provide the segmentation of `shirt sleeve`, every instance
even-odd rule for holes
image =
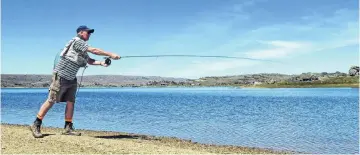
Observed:
[[[89,46],[85,41],[81,40],[77,40],[74,42],[73,49],[76,51],[82,53],[86,53],[87,50]]]

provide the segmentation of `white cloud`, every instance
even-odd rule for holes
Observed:
[[[268,42],[268,44],[278,47],[293,49],[301,48],[305,46],[308,46],[304,43],[296,42],[286,41],[274,40],[276,41],[272,41]]]
[[[169,76],[175,77],[196,78],[212,75],[216,75],[220,76],[226,74],[226,70],[228,70],[242,67],[246,67],[254,65],[259,64],[259,62],[247,60],[215,60],[217,61],[209,62],[210,61],[192,64],[181,70],[175,70],[173,71],[168,73]]]
[[[352,45],[358,44],[358,22],[353,19],[353,10],[344,9],[337,11],[331,16],[323,16],[321,12],[299,17],[300,23],[295,22],[277,23],[260,27],[255,27],[251,30],[236,34],[231,34],[234,27],[234,23],[251,20],[251,14],[245,12],[245,8],[255,4],[258,1],[247,1],[240,4],[228,8],[221,12],[203,12],[202,18],[194,19],[194,23],[190,23],[189,26],[184,28],[182,33],[178,33],[166,38],[165,40],[157,42],[153,49],[162,54],[190,54],[213,55],[221,55],[247,57],[258,59],[283,59],[298,56],[305,53],[314,52]],[[233,70],[240,70],[264,63],[260,61],[221,59],[204,59],[189,62],[185,61],[175,69],[163,63],[153,63],[139,67],[131,72],[136,73],[157,75],[179,77],[196,78],[205,76],[220,75],[231,75]],[[161,72],[157,68],[162,68]]]
[[[185,54],[183,53],[202,52],[198,50],[212,49],[208,47],[218,48],[217,47],[220,41],[228,42],[227,41],[232,32],[234,23],[240,23],[249,20],[251,15],[246,12],[244,12],[244,8],[254,5],[259,1],[264,1],[262,0],[243,0],[237,4],[223,7],[219,6],[219,9],[199,13],[194,15],[193,19],[188,22],[187,26],[179,30],[178,33],[168,36],[164,36],[164,40],[162,40],[155,42],[152,50],[155,51],[160,52],[176,54],[180,53]]]
[[[317,52],[327,50],[339,48],[348,46],[357,45],[359,44],[359,40],[357,39],[348,39],[344,40],[340,40],[330,41],[326,43],[318,45],[317,47],[313,49],[313,52]]]
[[[273,48],[246,52],[246,55],[249,57],[257,59],[265,59],[278,58],[282,58],[294,53],[299,52],[301,52],[310,48],[312,46],[308,43],[298,42],[287,41],[273,40],[275,41],[271,41],[267,42],[261,41],[262,42],[265,44],[271,45],[272,47]]]
[[[280,48],[278,48],[276,49],[262,50],[250,52],[247,53],[248,56],[252,58],[262,59],[275,58],[279,58],[287,56],[290,53],[295,51],[291,49],[282,48],[284,49]]]
[[[279,40],[269,41],[257,41],[263,44],[270,45],[270,48],[266,49],[261,49],[244,52],[239,52],[234,55],[237,56],[241,56],[245,53],[246,57],[257,59],[262,59],[269,60],[283,58],[309,52],[317,52],[325,50],[359,44],[358,43],[358,39],[349,39],[345,40],[339,40],[323,42],[312,42],[314,43],[306,42],[284,41]],[[180,70],[173,71],[168,73],[169,76],[181,77],[192,78],[197,78],[207,76],[212,76],[233,75],[229,70],[245,68],[265,63],[260,61],[242,60],[217,60],[215,61],[193,61],[193,63],[186,67]]]

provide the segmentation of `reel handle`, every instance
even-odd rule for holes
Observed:
[[[109,67],[111,65],[111,61],[110,57],[106,57],[104,58],[105,60],[105,65],[106,63]]]

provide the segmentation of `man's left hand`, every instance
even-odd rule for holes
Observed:
[[[104,62],[106,61],[101,61],[100,64],[101,66],[108,67],[108,65]]]

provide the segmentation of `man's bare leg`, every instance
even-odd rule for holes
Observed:
[[[67,101],[65,112],[65,120],[66,122],[70,122],[71,124],[72,120],[74,111],[74,102]]]
[[[49,110],[54,104],[54,102],[49,102],[49,100],[46,100],[41,107],[37,115],[38,118],[42,120],[45,116]]]

